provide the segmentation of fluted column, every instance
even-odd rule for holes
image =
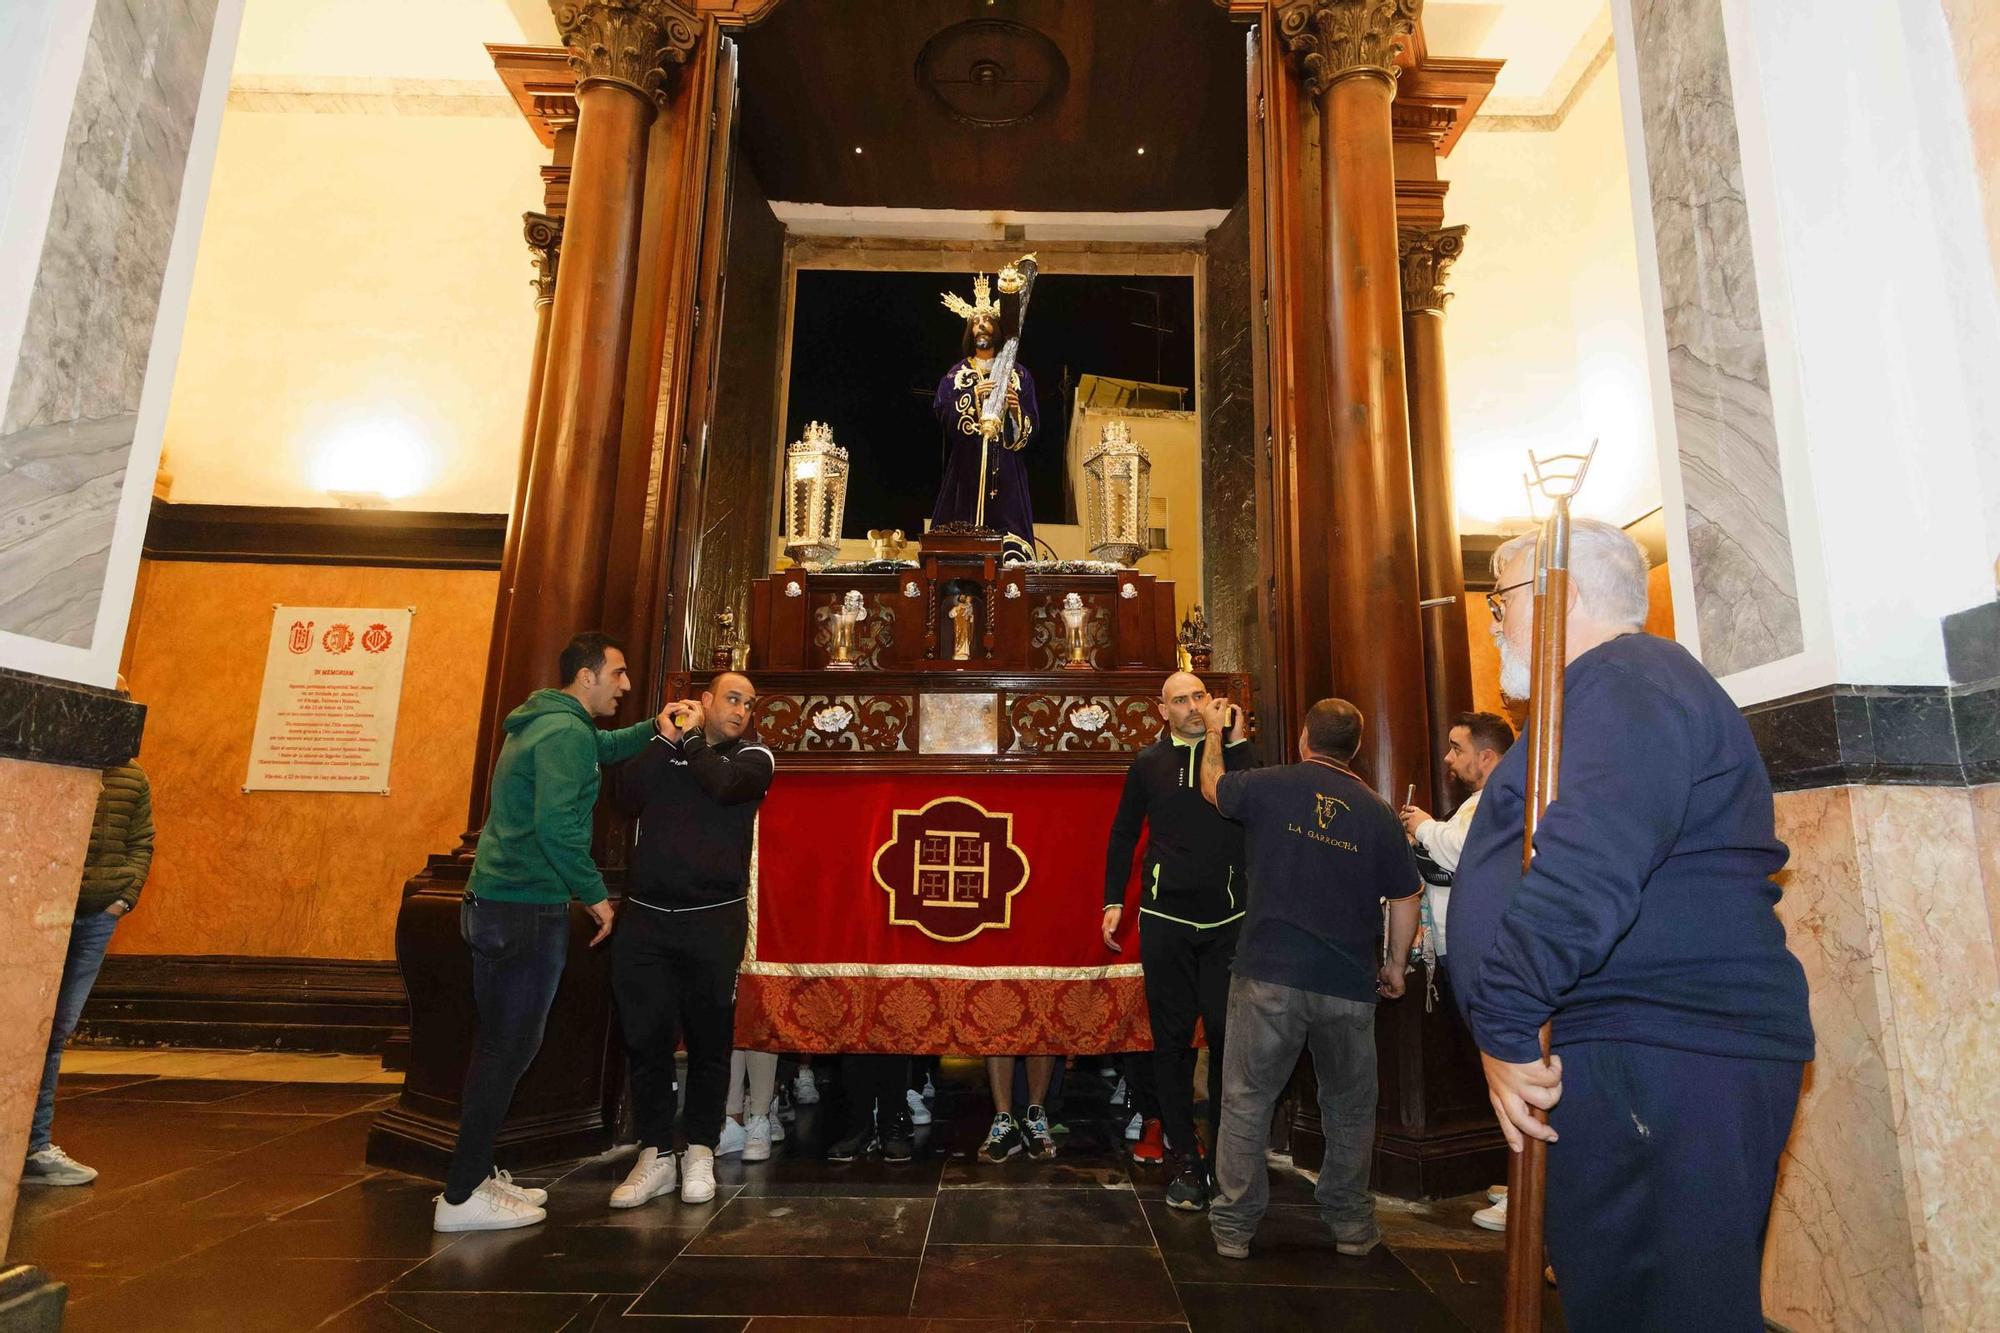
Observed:
[[[1402,267],[1403,334],[1406,366],[1420,598],[1433,604],[1422,612],[1425,676],[1432,755],[1440,755],[1448,742],[1450,718],[1472,708],[1473,694],[1465,620],[1485,610],[1467,605],[1451,470],[1451,449],[1443,340],[1443,309],[1450,295],[1445,286],[1450,265],[1464,250],[1466,226],[1404,227],[1398,230]],[[1434,761],[1429,808],[1442,814],[1455,800],[1445,765]]]
[[[695,51],[702,28],[690,8],[673,0],[559,0],[551,6],[577,81],[578,124],[539,404],[520,510],[511,596],[495,631],[498,649],[496,708],[504,711],[536,688],[554,684],[556,656],[571,633],[599,626],[604,613],[605,548],[611,531],[645,182],[647,134],[658,100]]]
[[[470,851],[485,817],[490,791],[491,765],[497,751],[505,636],[497,631],[508,622],[517,572],[523,513],[528,493],[545,371],[551,319],[562,243],[564,217],[529,211],[523,215],[524,235],[537,273],[532,282],[536,320],[517,476],[502,556],[495,615],[477,735],[467,827],[461,850]]]
[[[1329,539],[1335,576],[1323,594],[1327,599],[1334,690],[1361,708],[1367,723],[1357,764],[1383,797],[1400,804],[1409,786],[1431,790],[1413,494],[1405,382],[1391,113],[1399,45],[1413,31],[1421,0],[1301,0],[1278,9],[1278,30],[1317,109],[1323,232],[1326,247],[1324,309],[1328,325],[1327,416],[1301,422],[1299,447],[1330,449]]]

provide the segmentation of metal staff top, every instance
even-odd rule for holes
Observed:
[[[1002,434],[1005,418],[1007,393],[1017,358],[1021,333],[1024,329],[1032,288],[1038,272],[1036,255],[1030,254],[1002,269],[998,276],[999,289],[1006,294],[1019,293],[1020,302],[1015,321],[1017,333],[1005,341],[994,362],[991,387],[981,410],[981,432],[985,440],[993,441]]]

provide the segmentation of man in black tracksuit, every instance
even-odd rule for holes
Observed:
[[[749,873],[756,812],[774,777],[773,754],[747,732],[755,699],[752,683],[740,673],[717,675],[699,701],[670,707],[673,724],[617,774],[615,798],[622,809],[639,817],[638,837],[613,949],[613,988],[628,1052],[641,1154],[630,1175],[612,1196],[613,1207],[634,1207],[674,1187],[672,1124],[676,1113],[675,1048],[683,1037],[689,1057],[684,1128],[688,1149],[679,1180],[683,1202],[704,1202],[714,1195],[713,1154],[722,1130],[733,1036],[736,981],[746,942]]]
[[[1230,974],[1246,892],[1244,831],[1221,815],[1200,793],[1199,768],[1207,733],[1202,711],[1209,698],[1199,677],[1179,671],[1164,682],[1159,709],[1167,727],[1160,740],[1137,756],[1128,773],[1107,848],[1103,939],[1113,951],[1134,854],[1143,829],[1150,836],[1141,872],[1140,953],[1153,1038],[1155,1085],[1170,1151],[1177,1163],[1166,1196],[1170,1206],[1198,1211],[1206,1206],[1210,1189],[1193,1122],[1193,1036],[1197,1015],[1202,1019],[1209,1051],[1209,1112],[1212,1124],[1220,1114],[1222,1059]],[[1259,766],[1248,740],[1247,720],[1239,708],[1227,736],[1224,762],[1231,773]]]

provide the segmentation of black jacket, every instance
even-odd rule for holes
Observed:
[[[625,813],[638,816],[639,828],[626,895],[654,906],[673,909],[709,906],[742,898],[747,892],[756,812],[775,774],[773,754],[752,736],[711,746],[698,731],[679,743],[660,737],[616,773],[612,798]]]
[[[1246,900],[1245,844],[1242,826],[1222,816],[1201,794],[1199,775],[1204,740],[1191,745],[1177,744],[1170,732],[1133,759],[1112,826],[1106,860],[1105,906],[1122,905],[1134,853],[1143,828],[1150,834],[1141,874],[1141,912],[1199,926],[1218,925],[1242,915]],[[1252,747],[1247,742],[1225,746],[1225,771],[1235,772],[1260,766]]]

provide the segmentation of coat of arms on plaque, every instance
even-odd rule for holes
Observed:
[[[988,928],[1007,929],[1011,921],[1011,898],[1024,887],[1030,870],[1024,853],[1011,842],[1012,814],[995,814],[959,796],[935,799],[920,809],[895,811],[892,838],[878,849],[874,858],[874,878],[888,895],[890,924],[912,926],[940,942],[960,942]]]

